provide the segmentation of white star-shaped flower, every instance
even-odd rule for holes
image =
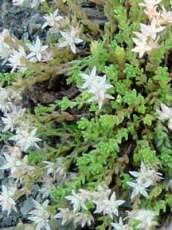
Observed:
[[[71,27],[70,31],[65,31],[67,32],[60,31],[60,33],[63,39],[62,39],[58,45],[59,48],[69,47],[74,54],[76,53],[76,45],[77,45],[83,42],[83,40],[78,37],[78,28]]]
[[[145,183],[139,181],[137,182],[128,182],[128,185],[133,188],[132,195],[131,194],[131,199],[133,199],[138,196],[141,195],[145,196],[143,197],[148,197],[147,187],[148,189],[150,186],[149,182],[145,182]]]
[[[142,161],[140,170],[139,172],[135,171],[130,171],[130,174],[137,179],[135,179],[135,182],[128,182],[128,185],[133,188],[132,195],[131,194],[131,199],[133,199],[137,196],[141,194],[142,195],[145,197],[148,197],[147,189],[151,186],[155,185],[157,181],[161,180],[162,178],[162,174],[158,172],[157,172],[153,169],[148,168]]]
[[[28,163],[28,157],[26,156],[25,155],[22,159],[22,154],[20,149],[17,147],[9,147],[8,150],[9,153],[4,152],[5,161],[6,161],[5,163],[0,169],[5,170],[10,170],[10,176],[15,178],[20,181],[22,180],[23,175],[30,172],[33,168],[34,167],[29,166]]]
[[[11,112],[13,107],[14,107],[15,103],[18,103],[19,102],[21,98],[19,93],[15,91],[11,88],[6,88],[0,87],[0,110],[4,113]]]
[[[24,115],[25,111],[25,109],[19,107],[13,106],[12,107],[12,111],[9,113],[5,113],[3,117],[2,118],[2,122],[3,120],[4,127],[3,131],[9,131],[7,130],[14,131],[17,126],[18,125],[19,125]]]
[[[142,209],[134,211],[129,215],[129,217],[132,221],[133,220],[137,220],[139,222],[136,227],[136,229],[141,230],[151,230],[152,228],[153,227],[157,225],[157,223],[155,219],[156,217],[156,213],[154,211],[146,209]]]
[[[26,152],[29,148],[34,147],[39,148],[38,144],[36,143],[41,141],[36,135],[37,129],[35,128],[31,130],[29,130],[23,126],[24,127],[20,127],[16,129],[16,134],[11,137],[10,136],[10,140],[15,141],[16,145],[21,148],[21,150]]]
[[[97,75],[96,72],[96,67],[94,67],[91,72],[90,75],[83,73],[81,73],[81,76],[85,82],[84,83],[81,88],[81,89],[85,89],[84,90],[92,95],[88,102],[94,102],[98,103],[99,109],[101,109],[103,104],[106,98],[107,99],[114,99],[114,97],[107,93],[107,90],[113,87],[112,85],[107,83],[106,80],[106,75],[102,76],[102,77]]]
[[[117,216],[118,216],[118,207],[122,205],[122,204],[126,202],[123,200],[116,200],[116,195],[114,191],[111,196],[109,197],[111,198],[107,198],[102,200],[93,200],[93,202],[96,206],[95,214],[96,213],[103,213],[103,215],[109,215],[112,219],[114,215]]]
[[[87,208],[85,204],[85,202],[86,200],[81,198],[80,194],[78,194],[73,191],[72,190],[72,195],[69,195],[65,197],[66,199],[70,201],[73,207],[74,212],[80,211],[82,209],[87,210]]]
[[[91,72],[90,74],[80,73],[82,74],[80,74],[84,82],[84,83],[81,88],[82,89],[90,89],[92,87],[92,83],[97,80],[98,75],[97,75],[96,71],[96,67],[94,67]]]
[[[152,38],[154,41],[157,37],[158,33],[162,32],[165,28],[166,27],[161,26],[157,26],[156,23],[155,19],[154,21],[153,19],[150,25],[149,25],[141,23],[140,25],[141,27],[141,32],[145,37]]]
[[[30,211],[28,220],[34,221],[33,222],[36,228],[34,229],[39,230],[45,229],[46,230],[51,230],[50,223],[50,215],[48,211],[47,210],[48,205],[49,201],[47,200],[43,202],[45,203],[41,204],[34,200],[34,202],[35,208],[31,211]]]
[[[43,25],[42,27],[43,29],[48,26],[52,27],[58,22],[64,18],[60,15],[59,14],[59,10],[58,9],[56,10],[52,13],[51,12],[48,16],[48,14],[44,16],[44,18],[46,21]]]
[[[13,52],[8,59],[9,63],[10,62],[9,66],[13,67],[12,68],[11,72],[13,72],[17,69],[22,70],[20,71],[25,71],[27,69],[26,64],[26,54],[24,48],[21,46],[19,46],[18,50],[13,50]]]
[[[111,88],[114,87],[110,84],[106,83],[106,75],[105,75],[102,77],[96,82],[95,80],[92,84],[92,87],[87,91],[92,94],[94,95],[90,98],[89,102],[97,102],[99,107],[99,109],[101,109],[103,104],[106,98],[107,99],[113,99],[115,98],[106,92],[106,91]]]
[[[7,211],[8,216],[12,210],[17,211],[16,206],[15,207],[16,203],[13,197],[14,197],[16,190],[16,188],[15,187],[11,188],[9,187],[7,188],[6,186],[2,185],[2,192],[0,194],[0,204],[2,207],[2,211]]]
[[[164,30],[165,28],[165,27],[157,25],[157,22],[155,18],[154,18],[149,25],[141,23],[140,25],[141,27],[141,31],[139,32],[134,32],[134,33],[136,36],[133,40],[135,44],[135,47],[131,50],[134,52],[138,53],[140,58],[142,58],[145,53],[149,53],[152,50],[158,47],[158,34]]]
[[[138,37],[134,38],[133,39],[134,42],[136,46],[132,49],[133,52],[138,53],[140,58],[142,58],[145,53],[149,53],[152,50],[158,47],[157,42],[158,41],[149,41],[148,43],[147,38],[145,35],[142,34],[141,36],[141,33],[138,33],[136,31],[135,35],[137,33]]]
[[[27,46],[31,52],[27,57],[30,61],[34,61],[32,62],[39,61],[39,63],[42,59],[42,56],[45,51],[48,47],[47,45],[43,46],[38,36],[37,35],[36,42],[33,44],[27,44]]]

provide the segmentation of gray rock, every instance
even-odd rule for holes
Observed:
[[[159,229],[162,230],[172,230],[172,218],[170,214],[168,215],[167,215],[165,220],[164,220],[162,224],[163,224],[161,228]]]
[[[9,216],[8,216],[6,212],[4,212],[0,211],[0,228],[4,227],[8,227],[17,225],[18,222],[20,218],[20,214],[13,211],[14,212],[11,212]]]
[[[36,198],[39,194],[38,192],[40,188],[39,185],[35,184],[33,184],[31,194],[32,192],[32,197]],[[35,199],[39,202],[41,200],[37,199]]]
[[[20,210],[21,213],[23,218],[26,218],[29,212],[33,209],[34,206],[33,199],[30,197],[28,198],[23,202],[21,207]]]
[[[1,31],[4,27],[10,30],[10,32],[20,39],[29,39],[33,40],[37,37],[35,36],[39,36],[43,39],[45,36],[45,31],[41,30],[41,25],[42,25],[44,21],[42,12],[37,9],[33,8],[20,7],[12,6],[11,0],[1,0],[0,3],[0,10],[1,14],[0,19],[1,17],[0,24],[0,29]]]
[[[170,224],[170,226],[165,230],[172,230],[172,224]]]

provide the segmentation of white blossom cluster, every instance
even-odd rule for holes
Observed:
[[[84,81],[84,83],[81,88],[83,91],[88,93],[92,95],[88,102],[95,102],[98,104],[99,108],[100,110],[106,99],[114,99],[114,97],[107,93],[107,90],[113,87],[112,85],[107,83],[106,80],[106,75],[102,76],[97,75],[96,71],[96,67],[94,67],[89,75],[84,73],[81,73],[81,76]]]
[[[69,30],[65,31],[60,31],[60,33],[62,37],[62,38],[58,46],[60,48],[69,47],[74,54],[77,52],[76,49],[76,45],[81,43],[84,41],[78,37],[79,30],[77,29],[79,28],[70,27]]]
[[[58,44],[58,47],[61,48],[70,48],[70,49],[74,55],[77,51],[77,47],[75,46],[83,42],[83,40],[79,38],[80,29],[76,25],[76,27],[71,26],[71,24],[68,18],[61,15],[58,9],[57,9],[52,13],[48,14],[44,16],[45,22],[42,27],[43,29],[47,27],[50,27],[49,31],[58,35],[58,38],[60,35],[60,40]]]
[[[27,155],[23,156],[22,151],[27,152],[30,148],[37,147],[40,140],[36,135],[36,129],[31,123],[26,120],[25,115],[25,109],[20,106],[21,102],[21,98],[20,93],[16,93],[12,88],[6,88],[0,87],[0,109],[3,114],[2,118],[1,118],[4,125],[3,132],[10,131],[12,135],[9,137],[9,145],[5,146],[3,152],[4,158],[4,162],[0,169],[4,171],[4,170],[8,170],[10,174],[9,176],[14,179],[14,184],[10,185],[11,187],[4,185],[2,185],[2,191],[0,195],[0,205],[2,206],[2,210],[7,211],[8,215],[12,210],[16,210],[14,197],[17,190],[11,189],[16,187],[17,183],[23,184],[23,178],[31,172],[34,168],[28,165]],[[14,145],[11,147],[10,143],[12,141]]]
[[[83,229],[86,226],[91,226],[91,225],[94,221],[94,220],[93,216],[89,213],[85,212],[86,213],[82,212],[74,212],[67,208],[62,208],[60,209],[59,210],[59,211],[55,216],[56,219],[62,219],[62,225],[63,225],[67,223],[72,223],[76,226],[80,225]]]
[[[94,221],[94,218],[88,207],[91,202],[94,207],[94,214],[98,215],[109,216],[112,220],[119,218],[119,221],[114,222],[113,221],[111,225],[113,229],[120,230],[132,230],[136,229],[143,230],[148,230],[152,229],[152,227],[157,225],[156,219],[156,215],[154,211],[146,209],[134,209],[123,219],[119,214],[119,207],[123,205],[126,201],[116,199],[116,193],[111,191],[108,187],[104,185],[98,186],[96,191],[89,191],[84,189],[80,189],[77,193],[73,190],[71,195],[66,196],[66,200],[70,202],[71,208],[60,208],[57,214],[53,217],[48,209],[48,205],[49,201],[45,200],[42,205],[38,201],[34,201],[35,206],[32,211],[30,211],[28,219],[32,221],[35,227],[35,229],[40,230],[44,229],[51,230],[50,220],[53,218],[62,220],[61,224],[63,225],[67,223],[73,223],[75,227],[80,226],[82,228],[91,226]],[[8,215],[12,210],[16,211],[14,195],[15,195],[16,189],[8,188],[2,185],[2,192],[0,196],[0,203],[2,207],[3,211],[8,211]],[[136,178],[136,182],[139,177],[141,181],[141,174],[144,174],[147,179],[147,182],[145,182],[145,178],[143,178],[144,183],[151,185],[155,184],[155,182],[161,178],[161,175],[153,170],[148,168],[142,163],[140,172],[131,172]],[[15,165],[16,158],[12,163],[12,159],[8,161],[10,162],[3,168],[8,169],[13,165],[11,170],[15,178],[15,174],[17,171],[17,167],[21,167],[22,162],[19,155],[18,149],[12,150],[15,151],[18,158],[18,161]],[[54,173],[48,166],[47,171],[49,173]],[[133,222],[137,220],[137,225],[133,228]],[[138,187],[137,183],[135,183],[135,187]]]
[[[122,205],[125,202],[121,200],[116,200],[114,191],[110,197],[103,197],[112,192],[108,188],[106,191],[104,187],[100,187],[96,192],[90,192],[86,190],[81,190],[77,193],[73,192],[72,195],[66,197],[66,199],[70,201],[73,207],[73,211],[68,208],[60,208],[58,213],[53,218],[62,220],[62,225],[73,222],[76,227],[79,225],[83,228],[87,226],[89,227],[94,222],[94,218],[88,210],[85,204],[86,201],[93,199],[92,202],[96,201],[95,202],[96,206],[95,213],[103,215],[109,215],[113,219],[114,215],[118,217],[118,207]],[[137,209],[139,210],[134,210],[130,212],[128,216],[123,220],[122,217],[119,217],[119,222],[114,222],[110,225],[112,225],[113,229],[120,230],[132,230],[136,229],[143,230],[150,230],[152,227],[157,225],[155,212],[147,209]],[[34,210],[30,211],[28,219],[33,222],[37,230],[45,229],[47,230],[51,230],[50,222],[51,218],[51,214],[48,210],[48,205],[49,201],[45,200],[42,205],[36,201],[34,201],[34,206],[35,204]],[[2,206],[3,210],[8,210],[9,214],[12,209],[16,211],[15,202],[13,198],[14,197],[15,189],[9,188],[8,189],[4,186],[2,186],[2,192],[0,196],[0,203]],[[132,223],[135,219],[138,223],[135,228],[132,227]],[[94,199],[96,195],[100,195],[95,200]],[[100,199],[102,195],[102,206]],[[97,207],[97,202],[99,203]]]
[[[59,9],[57,9],[53,12],[45,15],[43,17],[45,21],[43,25],[42,24],[42,29],[48,29],[48,32],[56,34],[60,34],[59,33],[61,29],[62,28],[68,26],[70,23],[70,21],[68,17],[66,17],[60,13]]]
[[[43,17],[45,21],[46,22],[42,25],[42,29],[47,28],[45,27],[50,27],[51,31],[53,32],[57,32],[59,31],[54,28],[58,28],[59,24],[63,19],[64,21],[64,17],[62,15],[61,16],[59,11],[57,8],[54,12],[47,14]]]
[[[111,224],[114,230],[150,230],[157,225],[156,219],[156,215],[154,211],[147,209],[137,209],[139,210],[134,210],[130,212],[128,216],[124,219],[121,218],[123,217],[120,217],[118,222],[115,222]],[[132,224],[135,220],[138,224],[134,227],[132,227]]]
[[[7,187],[3,185],[2,186],[2,192],[0,194],[0,204],[2,208],[2,211],[7,211],[8,216],[12,210],[17,211],[16,207],[16,203],[14,199],[15,194],[16,190],[16,187]]]
[[[21,150],[17,147],[16,146],[14,147],[8,146],[8,147],[7,151],[4,151],[5,162],[1,168],[0,169],[5,170],[9,170],[10,172],[10,176],[16,179],[22,183],[22,179],[24,175],[28,174],[29,172],[33,170],[33,167],[29,165],[28,164],[28,160],[27,155],[23,157],[22,154]]]
[[[157,182],[162,179],[162,174],[158,172],[155,171],[155,169],[152,169],[148,167],[142,162],[141,165],[140,170],[139,172],[135,171],[130,171],[130,173],[135,179],[135,181],[133,182],[128,182],[128,185],[133,188],[133,193],[132,191],[131,199],[133,199],[138,196],[141,195],[145,196],[143,197],[148,197],[148,193],[147,191],[149,187],[156,185]]]
[[[119,207],[123,205],[126,202],[123,200],[117,200],[115,192],[112,192],[106,185],[98,186],[96,191],[92,192],[84,189],[80,189],[77,193],[73,190],[71,195],[66,196],[66,200],[70,203],[72,210],[69,208],[60,208],[57,214],[53,218],[48,210],[48,199],[42,205],[36,201],[34,201],[35,207],[29,214],[29,218],[34,224],[37,230],[41,230],[43,227],[47,230],[51,230],[50,221],[51,218],[60,219],[62,220],[62,225],[69,223],[73,223],[75,227],[80,226],[83,228],[91,226],[94,221],[93,215],[91,214],[87,205],[91,202],[94,206],[94,213],[101,215],[109,216],[112,220],[119,218],[119,222],[114,222],[110,225],[114,228],[112,229],[121,230],[132,230],[136,229],[143,230],[148,230],[152,229],[152,227],[157,225],[156,219],[156,215],[154,211],[146,209],[134,209],[123,219],[119,214]],[[140,172],[134,171],[130,172],[136,179],[136,183],[128,184],[134,189],[131,198],[133,198],[137,195],[141,194],[147,197],[147,188],[156,184],[157,181],[161,179],[161,174],[150,168],[146,166],[142,162]],[[45,162],[47,166],[47,174],[54,174],[55,166],[50,166],[49,162]],[[137,226],[133,227],[133,222],[137,220]]]
[[[79,224],[78,218],[79,212],[82,217],[84,217],[80,220],[80,224],[83,228],[86,225],[90,226],[91,224],[94,220],[93,216],[88,211],[87,204],[88,202],[92,202],[94,204],[95,208],[94,214],[108,215],[113,219],[114,216],[118,216],[119,214],[118,208],[126,201],[116,199],[116,194],[106,187],[104,186],[98,186],[97,191],[93,192],[87,191],[89,190],[80,189],[78,193],[73,192],[72,190],[72,195],[66,196],[66,198],[70,203],[72,206],[72,211],[68,209],[60,209],[60,213],[57,213],[56,218],[58,218],[62,219],[62,224],[73,221],[74,224],[78,223]]]
[[[145,53],[149,53],[152,50],[158,48],[158,46],[159,34],[164,30],[167,25],[172,23],[172,11],[166,11],[165,7],[159,5],[161,1],[162,0],[144,0],[143,3],[140,3],[140,6],[144,8],[144,13],[148,16],[149,22],[148,24],[141,24],[140,27],[140,32],[133,32],[136,36],[133,40],[135,44],[135,47],[131,50],[134,52],[138,53],[140,58],[142,58]]]
[[[47,62],[53,58],[53,49],[49,49],[48,45],[43,45],[38,35],[35,41],[34,41],[21,44],[14,36],[11,36],[8,30],[4,29],[0,34],[0,58],[4,59],[4,63],[11,67],[11,72],[18,70],[23,72],[27,70],[29,62]],[[45,22],[42,27],[43,29],[49,27],[50,27],[50,32],[56,34],[59,41],[57,45],[58,48],[68,48],[75,54],[77,53],[77,49],[76,45],[77,45],[83,42],[79,37],[80,30],[78,26],[74,27],[71,24],[68,18],[63,16],[59,14],[59,10],[58,9],[51,13],[44,16]],[[15,0],[15,4],[21,4],[24,2]]]
[[[3,60],[4,58],[4,63],[8,63],[7,65],[11,67],[12,68],[11,72],[13,72],[16,70],[23,71],[27,70],[27,66],[29,62],[34,62],[47,61],[48,55],[46,51],[49,47],[46,45],[42,45],[41,41],[40,41],[39,37],[37,37],[35,42],[31,43],[28,43],[23,46],[21,45],[15,37],[12,37],[7,29],[4,29],[0,35],[0,42],[1,40],[0,47],[0,56]]]
[[[2,131],[9,131],[13,132],[13,134],[9,139],[9,141],[11,141],[15,142],[16,146],[20,148],[21,151],[27,152],[28,149],[34,147],[38,148],[37,142],[41,141],[40,140],[36,135],[37,130],[25,117],[25,109],[23,109],[20,105],[21,101],[21,97],[19,93],[15,93],[14,89],[8,88],[4,88],[0,87],[0,109],[3,113],[2,121],[3,121],[4,126],[4,130]]]
[[[36,230],[40,230],[44,229],[47,230],[51,230],[50,221],[50,214],[48,210],[47,211],[49,201],[47,200],[44,201],[43,204],[41,204],[35,200],[34,199],[34,204],[35,208],[31,211],[30,211],[29,215],[28,220],[30,220],[34,223],[35,227]]]
[[[149,230],[156,226],[157,225],[156,218],[156,213],[153,211],[146,209],[138,209],[140,210],[135,210],[131,212],[130,212],[129,216],[130,220],[130,222],[134,220],[138,221],[139,222],[136,227],[135,229],[140,230]]]
[[[105,186],[98,186],[97,191],[91,192],[87,190],[81,189],[77,193],[73,191],[71,195],[65,197],[70,203],[72,207],[72,211],[68,208],[60,208],[59,211],[54,217],[62,220],[62,225],[73,222],[76,226],[79,225],[82,227],[89,226],[94,222],[94,219],[87,207],[90,202],[95,205],[94,213],[105,216],[105,215],[109,216],[113,220],[119,218],[119,222],[113,222],[111,225],[114,230],[132,230],[136,229],[143,230],[148,230],[152,229],[152,227],[157,225],[156,219],[156,215],[154,211],[146,209],[133,209],[130,213],[129,211],[127,216],[123,219],[119,214],[119,207],[123,205],[126,202],[123,200],[117,200],[115,192],[113,192]],[[156,174],[153,178],[153,171],[149,171],[147,176],[150,176],[150,180],[156,180],[156,177],[160,176]],[[137,220],[137,226],[133,227],[133,222]]]
[[[19,104],[20,106],[20,100],[21,98],[19,94],[10,88],[7,89],[7,88],[0,87],[0,111],[1,111],[5,114],[9,113],[13,111],[15,111],[16,108]],[[8,121],[4,120],[4,124],[7,124],[7,122]],[[3,128],[6,129],[6,128],[7,127]]]

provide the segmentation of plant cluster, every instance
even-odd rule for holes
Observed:
[[[1,74],[0,103],[2,130],[0,136],[3,146],[2,153],[5,161],[1,164],[1,170],[10,173],[8,177],[14,179],[7,184],[3,184],[0,196],[0,204],[4,212],[8,215],[12,212],[18,212],[18,200],[31,194],[32,187],[35,183],[40,185],[41,202],[34,200],[34,209],[28,213],[28,220],[32,223],[36,230],[51,230],[51,220],[60,221],[61,225],[72,224],[72,228],[131,230],[146,230],[161,229],[163,217],[167,217],[172,209],[172,141],[171,137],[172,125],[172,82],[171,78],[172,16],[172,4],[167,0],[113,0],[101,1],[59,0],[48,3],[48,1],[21,1],[13,0],[13,4],[17,7],[37,7],[39,3],[45,19],[41,29],[47,31],[45,40],[38,37],[33,41],[27,41],[19,40],[5,28],[0,35],[0,57],[4,60],[3,64],[11,67],[11,73]],[[28,94],[28,90],[48,83],[50,88],[56,87],[57,96],[63,86],[63,94],[51,101],[30,106],[24,105],[23,99]],[[106,20],[103,25],[89,18],[85,10],[89,4],[105,14]],[[57,86],[51,85],[55,78]]]

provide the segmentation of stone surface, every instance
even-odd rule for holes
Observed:
[[[41,27],[44,21],[43,16],[43,15],[38,9],[32,8],[20,7],[12,6],[12,1],[10,0],[1,0],[0,3],[0,30],[1,32],[3,28],[9,29],[11,33],[15,35],[18,39],[22,39],[26,40],[27,39],[32,40],[36,38],[36,36],[40,36],[41,38],[45,37],[45,31],[42,30]]]
[[[21,205],[20,211],[22,215],[23,218],[27,218],[27,214],[32,210],[34,206],[33,199],[30,197],[25,200],[24,201]]]

